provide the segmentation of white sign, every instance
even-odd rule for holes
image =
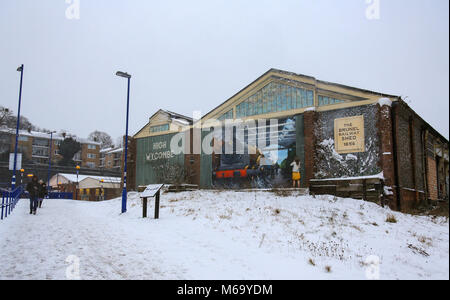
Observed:
[[[22,169],[22,154],[20,153],[17,154],[16,170],[18,170]],[[10,153],[9,166],[9,170],[12,171],[14,170],[14,153]]]
[[[146,189],[141,193],[140,197],[143,198],[155,197],[155,196],[160,189],[165,185],[163,184],[159,184],[157,185],[148,185]]]

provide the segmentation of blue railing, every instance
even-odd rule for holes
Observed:
[[[3,219],[8,217],[13,211],[23,192],[23,188],[19,186],[19,187],[12,191],[4,189],[0,189],[2,199],[1,202],[1,211],[0,220],[4,220]]]
[[[69,200],[73,199],[73,193],[63,192],[50,192],[48,196],[49,199],[64,199]]]

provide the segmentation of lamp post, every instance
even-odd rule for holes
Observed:
[[[78,178],[80,167],[79,165],[76,166],[77,174],[77,182],[75,194],[75,200],[78,200],[78,196],[76,195],[78,195],[78,191],[79,183]]]
[[[104,199],[104,192],[103,187],[104,179],[101,179],[100,181],[101,185],[100,194],[100,200],[103,201]]]
[[[49,152],[49,165],[48,172],[47,189],[47,193],[49,196],[50,187],[49,183],[50,179],[51,165],[52,156],[53,142],[53,134],[57,132],[55,131],[51,131],[53,132],[50,132],[51,137],[50,141]]]
[[[17,161],[18,141],[20,122],[20,116],[21,104],[22,90],[23,76],[24,66],[23,64],[16,70],[21,73],[20,82],[19,96],[18,113],[16,129],[15,150],[14,158],[13,173],[11,187],[12,190],[14,190],[16,185],[16,171]]]
[[[23,174],[25,171],[23,168],[20,170],[21,174],[21,186],[23,186]]]
[[[125,213],[127,210],[127,162],[128,140],[128,129],[129,109],[130,87],[130,81],[131,77],[132,76],[127,73],[123,72],[120,72],[120,71],[116,73],[117,76],[125,78],[128,80],[127,100],[126,121],[126,126],[125,147],[125,154],[124,169],[124,173],[122,199],[122,213]]]

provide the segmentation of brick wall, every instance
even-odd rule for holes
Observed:
[[[305,154],[305,177],[304,181],[306,186],[310,187],[310,180],[315,178],[316,168],[316,163],[315,165],[316,157],[316,144],[315,125],[317,121],[317,113],[314,111],[308,111],[304,113],[304,132],[305,150],[304,148]]]
[[[89,149],[89,145],[87,144],[82,144],[81,147],[81,154],[82,166],[85,167],[86,167],[88,162],[96,164],[95,165],[95,167],[98,167],[100,164],[100,146],[96,145],[95,148],[96,149]],[[89,159],[88,154],[92,154],[95,155],[95,158],[90,158]]]
[[[394,189],[395,183],[394,154],[392,124],[391,107],[386,105],[382,106],[378,105],[378,120],[377,125],[380,143],[380,159],[379,163],[384,175],[385,180],[384,184],[392,191],[393,195],[387,195],[385,201],[387,202],[391,209],[397,209],[397,192],[395,188]]]
[[[127,191],[136,191],[137,189],[136,177],[137,149],[137,140],[130,136],[128,138],[127,165]],[[121,166],[121,174],[122,172],[121,181],[121,189],[123,189],[124,174],[125,150],[125,142],[126,137],[124,135],[123,139],[124,151],[122,151]]]
[[[430,200],[438,200],[438,192],[437,171],[436,160],[428,155],[427,160],[428,169],[427,171],[428,191],[428,196]]]

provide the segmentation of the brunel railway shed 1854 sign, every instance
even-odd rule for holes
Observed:
[[[365,152],[365,141],[364,120],[364,116],[358,116],[354,117],[335,119],[335,147],[337,152],[341,154],[352,153]]]

